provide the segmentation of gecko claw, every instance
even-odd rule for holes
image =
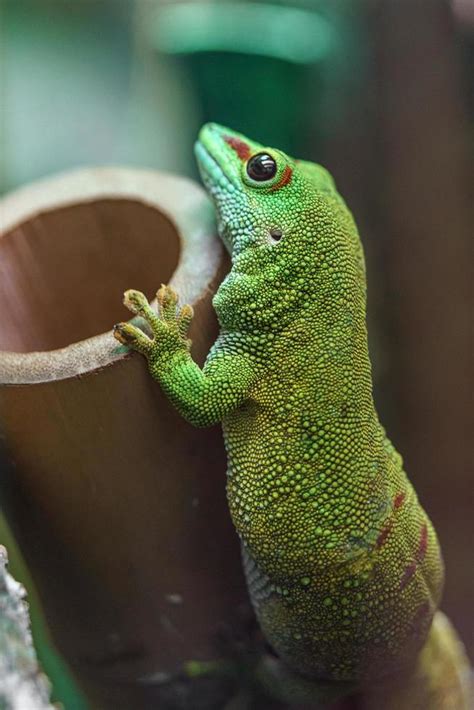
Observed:
[[[113,334],[116,339],[122,344],[127,345],[129,341],[129,335],[127,332],[127,323],[118,323],[113,326]]]
[[[132,312],[136,314],[140,314],[144,313],[146,309],[149,305],[148,300],[142,292],[136,290],[130,289],[125,292],[123,302],[126,307]]]
[[[180,310],[177,319],[177,324],[180,335],[185,338],[191,323],[194,313],[193,308],[189,304],[185,304]]]
[[[144,354],[150,352],[153,342],[144,332],[129,323],[122,322],[113,326],[113,336],[122,344],[130,347]]]
[[[157,300],[161,317],[165,320],[171,321],[176,319],[176,312],[178,301],[178,296],[172,287],[163,284],[157,292]]]

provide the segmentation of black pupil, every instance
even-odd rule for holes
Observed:
[[[252,180],[259,181],[264,181],[272,179],[275,175],[277,171],[277,166],[275,161],[269,154],[263,153],[259,153],[252,157],[247,164],[247,173]]]

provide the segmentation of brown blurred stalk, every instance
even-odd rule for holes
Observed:
[[[1,205],[0,284],[0,418],[3,440],[2,506],[34,578],[53,637],[81,684],[101,708],[145,708],[200,707],[201,701],[215,699],[204,707],[217,707],[229,693],[228,680],[189,682],[179,676],[187,660],[211,660],[225,657],[251,617],[241,570],[239,547],[225,503],[225,458],[220,429],[195,430],[176,414],[148,374],[144,359],[120,350],[110,331],[112,324],[128,315],[121,305],[122,290],[133,286],[151,296],[158,285],[169,280],[196,311],[191,333],[195,358],[201,364],[218,330],[210,298],[227,268],[223,252],[214,235],[212,208],[201,190],[190,182],[147,171],[107,169],[79,171],[36,184],[7,197]]]

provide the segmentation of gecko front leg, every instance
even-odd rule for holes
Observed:
[[[241,346],[238,352],[228,347],[224,338],[220,338],[213,347],[212,353],[202,370],[193,360],[190,353],[191,342],[186,335],[193,316],[193,309],[189,304],[179,307],[177,293],[170,286],[162,286],[157,295],[158,313],[153,310],[143,293],[133,290],[126,291],[123,302],[134,314],[142,316],[150,325],[152,338],[131,323],[120,323],[114,327],[114,336],[122,343],[141,353],[147,358],[150,372],[154,379],[158,381],[172,403],[183,417],[196,426],[209,426],[217,423],[234,410],[248,397],[250,387],[258,375],[253,356]]]

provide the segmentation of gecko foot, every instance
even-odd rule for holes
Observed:
[[[178,306],[178,297],[176,293],[171,287],[162,285],[157,294],[158,314],[151,306],[146,297],[141,291],[129,290],[124,293],[124,304],[133,313],[145,319],[151,328],[152,337],[148,336],[142,329],[130,323],[120,323],[114,326],[113,333],[118,341],[145,355],[149,359],[154,359],[180,351],[189,351],[190,342],[187,338],[187,332],[193,316],[193,309],[190,305]]]

